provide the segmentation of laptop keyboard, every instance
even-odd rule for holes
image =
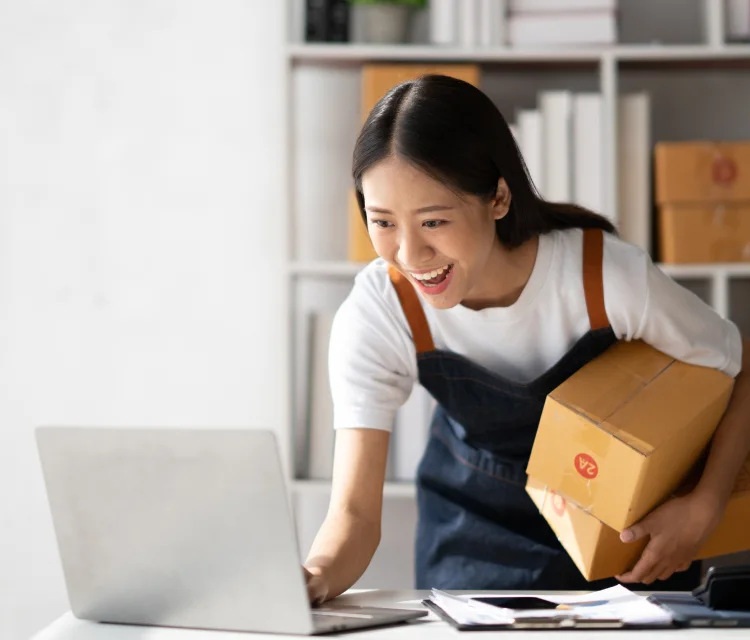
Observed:
[[[345,629],[357,624],[373,620],[374,616],[370,614],[360,613],[346,613],[330,611],[325,611],[313,610],[312,613],[314,626],[318,630],[328,630]]]
[[[335,631],[339,629],[347,629],[352,626],[352,623],[362,622],[363,619],[372,620],[372,616],[365,616],[345,613],[345,614],[322,611],[313,611],[313,625],[317,631]]]

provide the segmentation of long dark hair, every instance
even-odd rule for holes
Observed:
[[[414,80],[403,82],[388,92],[371,111],[360,133],[353,152],[353,175],[360,212],[366,225],[361,179],[364,172],[380,160],[395,154],[456,191],[476,195],[488,201],[495,196],[499,178],[504,178],[512,195],[508,213],[496,223],[496,233],[501,243],[508,248],[518,247],[533,236],[557,229],[580,228],[599,228],[615,234],[614,226],[604,217],[577,205],[545,201],[536,190],[508,125],[499,110],[484,93],[469,83],[444,75],[426,75]]]

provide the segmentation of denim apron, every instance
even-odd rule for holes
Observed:
[[[546,396],[579,369],[618,341],[609,323],[604,306],[602,273],[603,231],[584,230],[583,277],[586,302],[591,328],[551,369],[527,384],[508,380],[458,354],[435,349],[418,295],[408,280],[392,268],[390,276],[411,329],[417,353],[419,381],[438,402],[426,449],[417,470],[418,526],[416,540],[416,585],[417,589],[518,590],[594,590],[616,584],[616,579],[589,582],[583,577],[525,491],[527,465]],[[700,563],[693,563],[690,569],[644,588],[651,589],[687,590],[696,587],[700,580]]]

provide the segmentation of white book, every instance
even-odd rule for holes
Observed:
[[[480,0],[460,0],[459,5],[459,41],[460,45],[466,48],[472,48],[477,46],[479,42],[479,34]]]
[[[604,214],[604,189],[602,115],[602,96],[598,93],[577,93],[573,97],[573,202],[596,213]]]
[[[312,323],[310,369],[308,404],[308,440],[309,444],[308,465],[308,475],[310,479],[330,479],[332,474],[334,446],[333,405],[329,378],[328,355],[331,331],[334,313],[314,313],[309,317]]]
[[[429,28],[430,42],[433,44],[447,46],[456,45],[458,41],[458,0],[430,0],[429,7]]]
[[[436,407],[436,402],[428,392],[420,384],[415,384],[411,394],[405,403],[399,410],[396,418],[392,440],[394,463],[394,472],[396,480],[405,481],[415,480],[416,470],[426,447],[432,416]]]
[[[537,12],[543,12],[556,13],[576,11],[615,11],[617,8],[617,0],[509,0],[509,11],[514,13]]]
[[[542,112],[537,109],[527,109],[518,111],[517,117],[519,136],[518,140],[520,149],[529,174],[539,194],[545,198],[546,187],[544,180],[544,140]]]
[[[482,47],[503,47],[506,43],[506,28],[507,0],[480,0],[479,21],[479,42]]]
[[[543,197],[549,201],[558,202],[570,202],[572,198],[572,93],[568,91],[546,91],[540,93],[539,100],[542,117],[543,137],[543,172],[544,188]]]
[[[507,21],[509,45],[517,47],[556,47],[566,45],[606,45],[615,44],[617,40],[616,18],[613,12],[599,12],[597,13],[542,14],[511,14]]]
[[[727,40],[732,41],[746,41],[750,39],[750,0],[726,0],[725,15],[726,28],[725,28]]]
[[[623,239],[650,252],[652,243],[651,194],[650,172],[652,147],[651,140],[650,107],[650,97],[647,92],[620,95],[618,102],[618,121],[617,125],[618,145],[618,229]]]

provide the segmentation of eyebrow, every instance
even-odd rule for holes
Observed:
[[[418,214],[450,210],[454,208],[447,205],[430,205],[429,206],[421,207],[414,212]],[[374,213],[389,214],[393,213],[389,210],[378,207],[365,206],[365,210]]]

